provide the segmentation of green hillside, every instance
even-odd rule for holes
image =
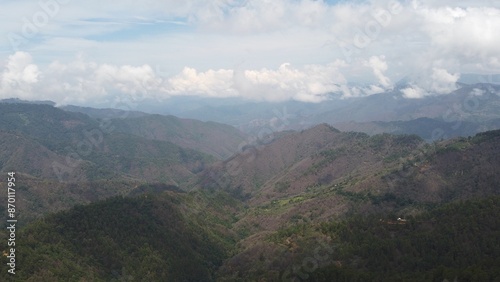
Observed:
[[[409,217],[399,222],[397,214],[387,213],[365,215],[359,214],[350,216],[342,220],[333,220],[319,224],[309,223],[292,225],[262,237],[258,248],[246,249],[226,262],[220,270],[221,281],[396,281],[500,281],[500,247],[498,240],[500,233],[500,222],[497,215],[500,211],[500,200],[498,196],[487,199],[458,202],[444,205],[414,217]]]
[[[500,260],[498,208],[500,204],[500,131],[488,131],[476,135],[428,143],[416,135],[369,134],[353,132],[341,132],[326,123],[298,132],[280,132],[264,142],[243,147],[242,152],[217,161],[215,156],[236,143],[238,136],[226,143],[217,141],[217,131],[226,130],[221,139],[235,129],[214,124],[153,115],[106,121],[116,126],[104,132],[103,121],[83,114],[66,112],[48,105],[11,104],[0,112],[5,119],[0,124],[0,172],[16,171],[17,261],[17,274],[14,280],[7,273],[5,264],[1,267],[0,281],[37,281],[446,281],[498,281]],[[0,195],[0,209],[7,210],[7,192]],[[8,229],[0,230],[0,241],[7,242]],[[6,191],[5,177],[0,183],[0,188]],[[192,149],[202,146],[205,153]],[[214,153],[206,154],[211,147]]]
[[[487,121],[479,121],[481,122],[459,120],[456,115],[452,118],[447,117],[444,121],[442,118],[420,118],[404,121],[392,121],[384,122],[380,121],[362,122],[352,122],[336,123],[332,126],[342,131],[350,131],[363,132],[372,135],[384,133],[397,134],[414,134],[419,136],[428,142],[432,142],[444,139],[459,137],[465,137],[472,136],[478,133],[490,130],[495,130],[500,128],[500,118],[493,118]]]
[[[188,182],[195,178],[196,174],[215,161],[215,157],[204,153],[180,146],[168,141],[152,140],[142,137],[118,132],[110,122],[99,121],[81,113],[67,112],[49,105],[27,104],[0,104],[0,172],[5,173],[15,171],[20,181],[18,195],[19,218],[24,225],[48,213],[70,208],[77,204],[86,204],[119,195],[125,195],[138,185],[149,182],[160,182],[186,189]],[[8,194],[0,193],[0,207],[6,207]],[[5,188],[5,183],[0,181],[0,187]]]
[[[371,137],[365,134],[339,132],[327,126],[322,125],[309,130],[287,135],[264,147],[254,148],[253,155],[248,152],[222,163],[217,164],[203,176],[200,186],[212,189],[224,189],[242,200],[248,207],[233,227],[242,237],[236,248],[235,255],[225,262],[220,271],[227,281],[244,277],[264,278],[275,277],[296,258],[305,259],[299,254],[312,249],[317,239],[326,244],[333,244],[330,235],[318,233],[314,226],[353,220],[357,217],[368,217],[377,222],[381,218],[394,221],[399,217],[408,218],[417,218],[447,203],[486,198],[500,194],[500,178],[496,172],[500,171],[500,131],[492,131],[479,134],[471,138],[461,138],[430,144],[415,136],[376,135]],[[496,232],[500,226],[495,222],[491,228]],[[473,214],[474,220],[479,220],[480,214]],[[369,226],[359,226],[360,230],[366,230]],[[491,244],[492,236],[488,235],[487,241]],[[276,236],[285,236],[278,241]]]
[[[0,103],[0,131],[26,136],[57,153],[65,154],[65,147],[73,143],[77,143],[85,138],[84,132],[99,128],[99,123],[84,114],[66,112],[50,105],[28,104],[10,104]]]
[[[106,122],[95,120],[81,113],[67,112],[49,105],[21,104],[0,104],[0,128],[1,142],[4,148],[0,154],[0,171],[14,171],[36,177],[71,182],[92,181],[119,177],[132,178],[148,181],[163,181],[175,184],[186,181],[207,164],[213,162],[215,158],[206,154],[187,148],[181,147],[169,141],[155,140],[119,132],[111,121]]]
[[[18,250],[16,254],[18,265],[15,281],[192,281],[214,281],[215,271],[226,255],[226,251],[219,239],[208,233],[201,226],[181,212],[181,204],[174,194],[165,194],[160,197],[142,196],[131,198],[119,197],[84,206],[77,206],[67,211],[52,215],[30,225],[17,234]],[[10,281],[4,264],[2,264],[2,281]],[[7,236],[2,232],[2,240]]]
[[[71,106],[67,106],[62,108],[69,111],[85,113],[98,120],[109,120],[113,125],[114,131],[142,137],[153,140],[168,141],[182,147],[197,150],[213,156],[219,159],[226,159],[236,152],[246,137],[243,133],[234,127],[224,124],[213,122],[206,122],[190,119],[182,119],[174,116],[154,115],[137,112],[107,109],[100,109],[86,108]]]

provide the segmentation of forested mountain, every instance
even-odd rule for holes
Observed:
[[[220,125],[154,115],[138,116],[129,120],[94,118],[82,113],[67,112],[49,105],[0,104],[1,172],[16,171],[16,205],[18,221],[18,279],[25,281],[387,281],[493,281],[499,277],[500,252],[497,241],[500,231],[498,219],[500,176],[500,131],[486,131],[473,136],[442,140],[430,143],[416,135],[369,134],[354,132],[343,132],[327,124],[322,124],[300,131],[277,132],[252,145],[248,144],[230,158],[221,158],[225,148],[232,148],[243,135],[219,144],[210,155],[188,148],[206,146],[202,141],[218,142],[213,132],[227,131],[224,136],[232,134],[233,129]],[[7,193],[0,194],[0,209],[7,210]],[[12,279],[2,264],[2,280]],[[8,230],[0,231],[0,240],[7,242]],[[4,191],[7,185],[3,179],[0,186]]]
[[[499,169],[497,144],[499,140],[498,131],[478,134],[475,138],[461,138],[428,144],[416,135],[393,135],[385,134],[370,136],[363,133],[341,132],[327,125],[320,125],[311,129],[285,135],[264,146],[249,147],[243,152],[223,162],[218,162],[205,171],[199,182],[202,187],[209,188],[215,185],[248,199],[253,203],[260,203],[265,200],[325,189],[350,191],[354,193],[369,192],[374,195],[383,193],[389,189],[399,190],[409,188],[401,182],[408,181],[419,181],[416,185],[433,193],[419,193],[423,197],[428,197],[429,201],[439,201],[444,195],[444,187],[466,187],[474,179],[489,179],[497,182],[487,183],[486,187],[492,187],[498,183],[493,172]],[[438,192],[432,185],[442,187]]]
[[[247,132],[254,132],[263,127],[272,127],[278,120],[278,126],[284,129],[302,130],[321,123],[327,123],[333,125],[339,124],[381,122],[408,121],[424,118],[434,119],[439,122],[450,123],[455,128],[458,122],[470,123],[479,128],[484,122],[500,118],[500,85],[491,83],[480,83],[475,82],[470,84],[457,84],[457,89],[449,93],[440,95],[433,93],[414,99],[406,97],[403,90],[413,86],[406,83],[398,84],[394,89],[366,96],[341,98],[343,93],[332,93],[327,100],[317,103],[304,103],[296,101],[288,101],[277,103],[256,102],[241,100],[229,101],[213,99],[199,99],[179,97],[164,105],[160,104],[144,104],[141,109],[163,114],[172,114],[185,118],[193,118],[206,121],[210,120],[230,124]],[[357,131],[354,127],[345,129],[351,131]],[[406,132],[414,135],[418,132]],[[449,135],[444,139],[452,137]]]
[[[241,252],[227,261],[220,270],[221,281],[243,281],[265,279],[269,281],[433,281],[498,281],[500,275],[499,262],[500,250],[497,239],[500,234],[498,216],[500,200],[497,196],[489,199],[456,202],[432,209],[414,217],[408,217],[403,220],[396,220],[397,214],[378,213],[367,215],[359,214],[350,216],[344,219],[320,224],[311,222],[284,227],[275,232],[263,235],[260,239],[258,248],[241,248]]]
[[[98,120],[81,113],[67,112],[49,105],[22,103],[0,103],[0,171],[4,173],[14,170],[22,181],[18,190],[20,214],[23,224],[46,213],[68,208],[79,203],[88,203],[113,196],[126,194],[137,185],[147,182],[160,182],[172,185],[179,185],[189,181],[207,165],[216,160],[216,157],[191,149],[179,146],[169,141],[153,140],[138,136],[119,132],[111,120]],[[0,194],[2,201],[0,206],[6,206],[8,194]]]
[[[318,232],[318,226],[335,224],[345,219],[349,227],[356,217],[369,218],[349,231],[369,235],[371,226],[376,230],[387,224],[391,228],[398,225],[397,217],[414,218],[438,208],[443,204],[472,199],[483,199],[500,194],[500,179],[496,172],[500,171],[500,131],[493,131],[479,134],[472,138],[462,138],[429,144],[416,136],[395,136],[386,134],[373,136],[357,133],[342,133],[326,125],[320,125],[312,129],[287,135],[266,146],[252,148],[228,161],[214,165],[203,177],[200,183],[206,189],[224,189],[245,202],[248,208],[233,227],[240,233],[247,234],[237,245],[237,254],[225,262],[221,270],[221,275],[230,281],[251,277],[255,280],[267,278],[273,281],[292,265],[297,268],[314,269],[328,265],[346,265],[339,259],[313,262],[312,265],[301,265],[315,254],[310,252],[324,244],[344,250],[352,263],[350,268],[332,272],[316,281],[335,281],[327,277],[346,277],[347,281],[383,280],[384,274],[367,273],[359,276],[358,262],[366,253],[353,253],[341,242],[333,243],[334,236]],[[454,262],[438,260],[445,268],[436,269],[440,264],[426,266],[415,281],[433,279],[446,272],[462,277],[493,277],[498,269],[491,271],[468,260],[463,269],[454,268]],[[493,217],[490,226],[478,233],[471,244],[481,244],[475,239],[493,243],[493,237],[499,234],[500,227]],[[408,240],[427,250],[434,246],[417,240],[415,235],[407,234]],[[403,277],[411,277],[412,269],[408,263],[401,272],[409,271],[405,276],[391,276],[394,281]],[[477,214],[471,214],[472,225],[482,218]],[[430,233],[441,238],[441,229],[431,229]],[[462,231],[458,225],[463,218],[448,223]],[[397,253],[402,256],[400,246],[388,245]],[[498,203],[497,199],[487,205],[493,210]],[[354,245],[358,244],[347,237],[343,239]],[[481,257],[479,249],[472,248],[477,256]],[[384,266],[387,272],[392,267],[389,263]],[[484,271],[490,276],[481,276]],[[384,246],[378,252],[386,251]],[[470,272],[463,270],[470,266]],[[480,239],[483,234],[488,239]]]
[[[0,40],[0,212],[3,223],[0,229],[0,282],[92,282],[96,281],[193,282],[500,282],[500,0],[354,0],[78,1],[59,0],[1,1],[0,24],[3,36]]]
[[[211,230],[206,230],[208,224],[200,224],[194,209],[183,208],[192,195],[177,194],[176,192],[166,192],[155,197],[144,195],[137,197],[116,197],[85,206],[76,206],[70,210],[49,216],[26,227],[18,234],[19,250],[16,254],[18,265],[15,281],[213,281],[216,270],[226,255],[229,236],[227,242]],[[9,275],[6,270],[6,265],[2,264],[2,281],[9,281]]]
[[[239,146],[246,138],[245,134],[231,126],[219,123],[211,122],[203,122],[191,119],[182,119],[174,116],[152,115],[139,112],[108,109],[100,109],[86,108],[71,106],[67,106],[62,109],[85,113],[92,117],[102,120],[109,120],[113,125],[115,131],[138,136],[153,140],[168,141],[185,148],[193,149],[199,151],[212,155],[220,159],[225,159],[229,157],[239,149]]]
[[[350,122],[336,123],[331,125],[342,131],[348,131],[363,132],[372,135],[385,133],[398,134],[415,134],[427,141],[430,142],[457,137],[464,137],[473,136],[478,133],[491,130],[495,130],[500,128],[500,118],[493,119],[482,122],[475,122],[458,120],[446,121],[439,119],[424,117],[406,121],[389,121],[385,122],[381,121],[363,122]]]
[[[161,133],[161,137],[148,136],[145,132],[130,133],[136,129],[124,130],[127,121],[119,120],[99,120],[80,113],[67,112],[48,105],[16,104],[0,104],[0,131],[3,136],[2,142],[6,149],[2,151],[0,163],[2,172],[21,166],[24,173],[37,177],[54,178],[71,181],[81,181],[108,178],[118,174],[150,181],[172,179],[173,183],[184,180],[205,165],[223,154],[228,154],[237,148],[243,137],[232,133],[239,132],[226,126],[214,124],[212,129],[199,125],[189,125],[190,136],[186,136],[185,140],[194,140],[194,135],[198,135],[198,140],[211,140],[203,134],[210,131],[214,137],[224,129],[228,133],[221,136],[228,142],[212,142],[217,148],[210,147],[210,143],[204,143],[204,149],[215,153],[211,156],[188,147],[198,147],[182,139],[179,134],[187,125],[176,120],[171,121],[177,126],[175,131],[165,127],[155,131],[149,120],[143,124],[150,124],[149,130]],[[184,147],[167,140],[175,140],[179,143],[185,142]],[[137,128],[148,128],[138,124]]]

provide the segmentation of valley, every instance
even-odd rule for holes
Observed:
[[[153,114],[73,107],[65,110],[46,104],[0,103],[0,172],[15,171],[17,176],[18,243],[18,278],[27,281],[77,280],[82,281],[378,281],[418,281],[427,280],[492,281],[499,276],[500,250],[495,242],[500,232],[498,218],[500,186],[500,130],[479,131],[465,121],[461,125],[464,133],[452,138],[429,139],[428,132],[445,125],[428,118],[402,122],[371,122],[383,127],[399,127],[399,134],[357,132],[323,123],[299,130],[272,131],[258,138],[227,125]],[[0,209],[6,210],[7,196],[6,192],[0,196]],[[5,230],[0,233],[0,241],[6,241],[8,234]],[[3,265],[2,280],[11,280]]]
[[[500,0],[456,1],[401,0],[159,1],[85,1],[43,0],[35,1],[2,1],[0,21],[0,215],[0,282],[157,282],[500,282]]]

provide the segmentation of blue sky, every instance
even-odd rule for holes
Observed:
[[[193,32],[193,28],[187,24],[185,19],[157,20],[150,21],[142,19],[132,19],[119,22],[113,21],[109,19],[96,19],[91,18],[85,20],[91,23],[107,25],[105,24],[114,24],[123,26],[119,29],[104,33],[94,34],[85,37],[83,39],[100,42],[106,42],[113,41],[126,42],[132,40],[141,40],[142,38],[146,38],[154,36],[161,36],[166,34],[185,33]]]
[[[120,99],[152,99],[163,100],[173,96],[230,97],[272,101],[295,100],[309,102],[320,102],[328,98],[328,92],[341,93],[344,98],[363,96],[391,90],[399,80],[406,77],[411,83],[404,93],[407,98],[419,98],[429,95],[445,95],[456,88],[455,83],[462,73],[500,73],[500,17],[499,0],[474,1],[383,0],[363,1],[264,0],[258,1],[219,0],[211,1],[192,0],[180,1],[84,1],[65,0],[17,1],[3,1],[0,13],[0,98],[50,99],[62,104],[85,104],[91,101],[105,105]]]

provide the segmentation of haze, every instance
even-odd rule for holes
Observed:
[[[500,65],[500,16],[499,1],[311,1],[307,0],[245,1],[222,0],[214,1],[88,1],[84,3],[62,0],[4,1],[0,19],[3,34],[0,38],[0,98],[51,100],[60,105],[70,104],[109,107],[118,101],[167,100],[174,96],[190,96],[216,98],[235,97],[258,101],[284,101],[321,102],[329,99],[332,92],[343,98],[365,96],[390,90],[400,81],[405,81],[404,97],[414,99],[432,95],[445,95],[456,89],[456,83],[465,72],[487,75],[499,73]]]

